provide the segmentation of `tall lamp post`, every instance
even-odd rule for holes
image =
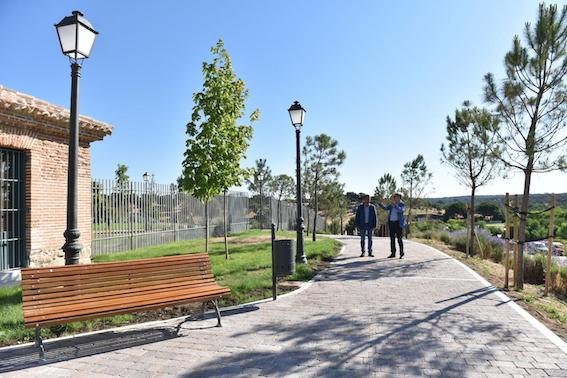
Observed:
[[[302,202],[301,179],[300,141],[300,131],[303,124],[306,110],[302,107],[298,101],[295,101],[288,110],[292,124],[295,129],[296,135],[296,185],[297,219],[296,232],[297,230],[296,262],[306,263],[307,261],[304,251],[304,242],[303,238],[304,224],[304,220],[302,214]]]
[[[82,61],[89,57],[93,44],[98,33],[80,11],[73,11],[71,16],[63,18],[59,23],[55,25],[63,54],[69,57],[71,64],[71,75],[72,79],[71,86],[70,117],[68,167],[67,214],[67,227],[64,233],[66,242],[62,248],[65,254],[65,265],[78,264],[82,246],[79,240],[80,235],[77,219],[78,198],[77,194],[78,180],[78,161],[79,127],[78,111],[79,105],[79,80]]]

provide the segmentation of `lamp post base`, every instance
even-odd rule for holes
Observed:
[[[66,241],[62,248],[65,254],[65,265],[72,265],[79,264],[80,254],[82,247],[81,243],[79,241],[80,233],[79,229],[67,229],[64,234]]]

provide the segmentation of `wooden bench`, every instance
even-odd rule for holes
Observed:
[[[174,256],[117,262],[37,268],[25,268],[21,270],[24,320],[26,328],[35,328],[36,345],[42,359],[44,354],[43,342],[41,336],[41,327],[156,309],[193,302],[203,302],[203,308],[208,301],[213,303],[218,321],[217,327],[222,325],[217,299],[230,294],[230,289],[217,285],[211,270],[211,264],[208,254],[200,253]]]

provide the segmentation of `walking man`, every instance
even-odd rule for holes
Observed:
[[[368,241],[367,245],[368,249],[368,257],[374,257],[372,250],[372,237],[373,231],[376,226],[377,222],[376,214],[376,210],[374,205],[370,204],[370,195],[365,195],[362,199],[362,204],[358,206],[356,211],[355,222],[356,226],[359,230],[361,238],[361,253],[360,257],[363,257],[365,254],[365,237],[367,237]]]
[[[391,254],[387,258],[394,258],[396,255],[396,247],[395,242],[397,238],[400,252],[400,259],[402,259],[404,255],[402,235],[402,230],[405,226],[404,211],[405,205],[402,199],[402,195],[399,193],[395,193],[391,198],[391,203],[387,206],[383,204],[383,200],[380,201],[379,206],[383,209],[389,211],[388,218],[389,231],[391,244]]]

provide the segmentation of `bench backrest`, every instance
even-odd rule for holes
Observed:
[[[68,302],[74,299],[87,300],[109,296],[109,294],[117,295],[137,292],[141,294],[148,290],[171,289],[192,286],[196,287],[210,285],[214,282],[209,255],[205,253],[199,253],[128,261],[53,267],[33,268],[25,268],[21,270],[24,313],[26,308],[37,308],[62,302]]]

